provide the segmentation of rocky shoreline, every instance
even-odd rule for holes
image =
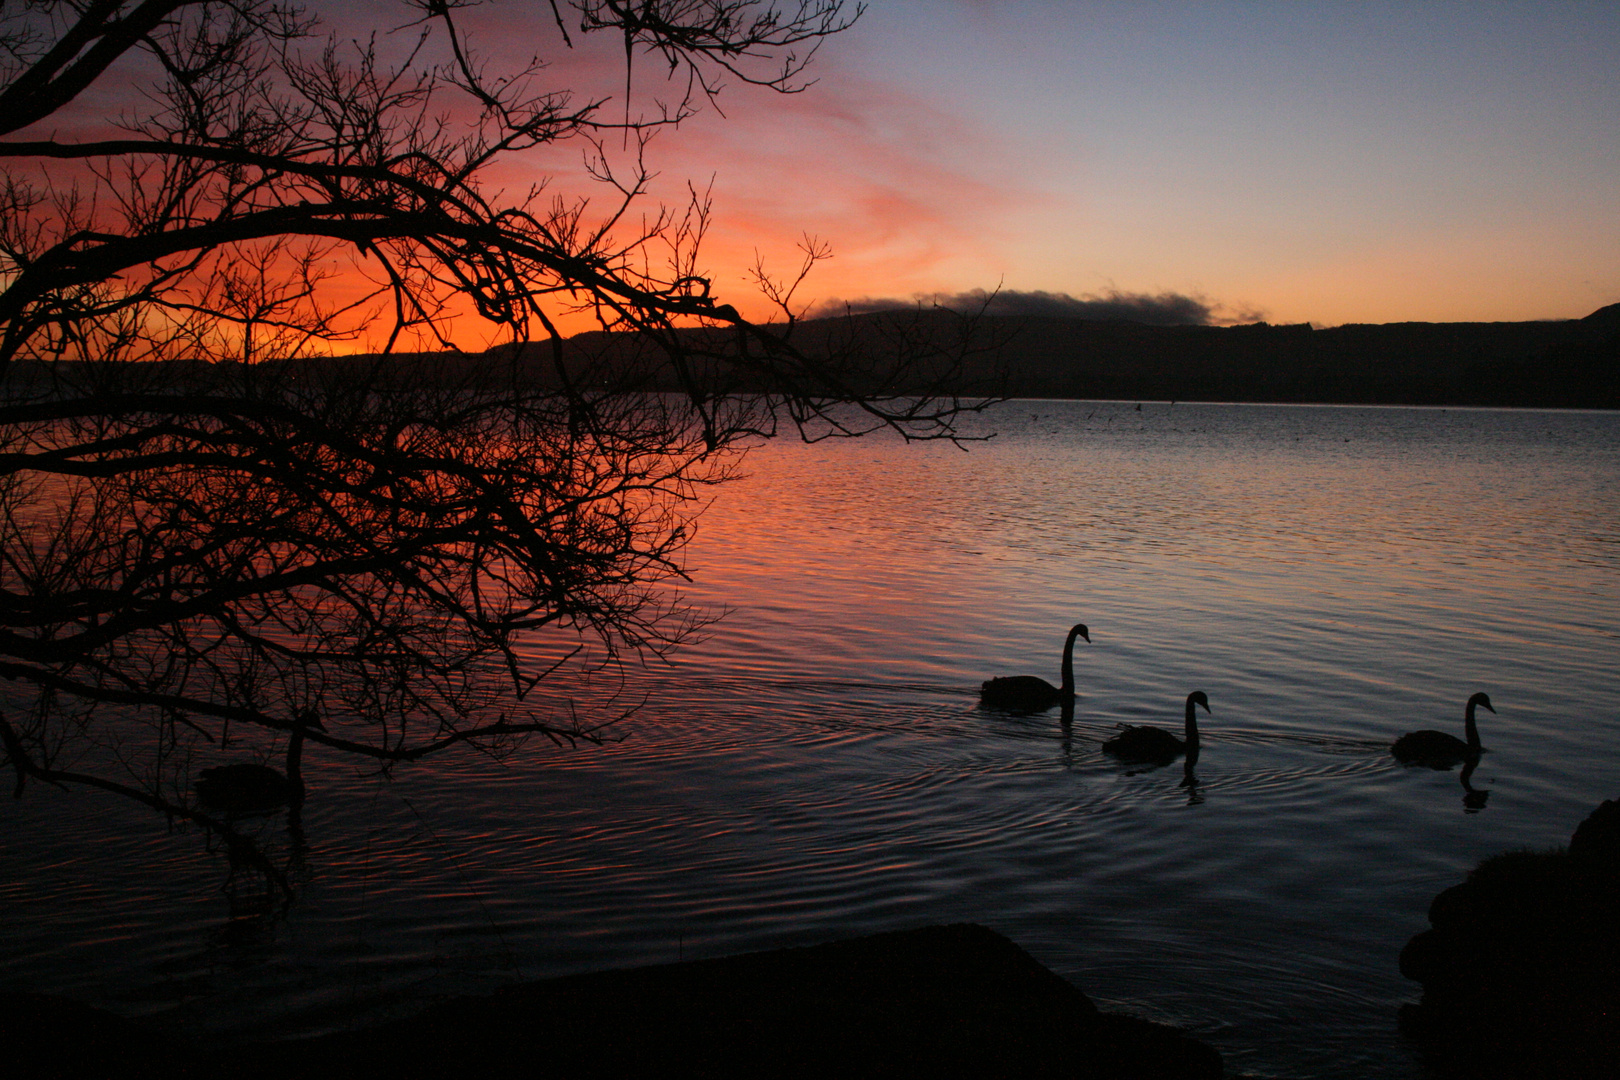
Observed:
[[[54,1069],[29,1075],[151,1077],[437,1077],[448,1076],[618,1077],[1051,1076],[1128,1080],[1216,1080],[1224,1075],[1221,1058],[1212,1048],[1170,1027],[1099,1010],[1080,990],[1045,968],[1007,938],[978,925],[960,924],[889,933],[809,947],[532,982],[485,997],[446,1000],[407,1020],[300,1041],[208,1048],[180,1044],[131,1021],[72,1002],[26,994],[0,995],[0,1036],[11,1059],[54,1063]]]
[[[1400,1025],[1435,1073],[1447,1077],[1503,1076],[1568,1080],[1620,1076],[1620,802],[1606,801],[1579,825],[1567,846],[1543,851],[1509,851],[1484,860],[1461,883],[1437,894],[1429,910],[1431,928],[1413,937],[1400,954],[1401,973],[1423,985],[1422,1002],[1403,1008]]]

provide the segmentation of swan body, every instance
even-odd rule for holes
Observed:
[[[318,719],[310,718],[301,722],[294,730],[288,746],[286,774],[265,764],[237,763],[202,770],[194,786],[198,799],[205,807],[231,814],[267,813],[283,806],[299,806],[304,801],[305,789],[301,774],[301,758],[306,729],[310,727],[323,728]]]
[[[1432,730],[1421,730],[1402,735],[1391,747],[1392,755],[1404,764],[1425,766],[1436,769],[1447,769],[1472,758],[1476,759],[1483,751],[1476,723],[1476,707],[1481,706],[1494,713],[1488,694],[1476,693],[1469,698],[1465,712],[1465,729],[1466,741],[1448,733]]]
[[[1196,717],[1196,706],[1202,706],[1206,713],[1210,711],[1208,699],[1203,691],[1194,691],[1187,697],[1185,713],[1185,738],[1179,738],[1161,729],[1149,726],[1127,726],[1123,732],[1103,743],[1103,751],[1123,760],[1145,763],[1167,763],[1185,752],[1191,760],[1197,756],[1200,745]]]
[[[1045,680],[1034,676],[1021,676],[994,678],[982,682],[980,694],[981,704],[986,707],[1019,712],[1039,712],[1060,704],[1071,704],[1074,697],[1073,652],[1076,637],[1082,637],[1089,643],[1089,632],[1085,625],[1077,624],[1069,630],[1064,646],[1061,669],[1061,686],[1054,686]]]

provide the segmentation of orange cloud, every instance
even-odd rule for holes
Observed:
[[[1041,197],[1000,166],[995,134],[972,129],[966,120],[894,88],[868,80],[843,78],[786,98],[755,95],[722,118],[706,115],[653,149],[665,178],[690,177],[713,185],[716,222],[706,242],[706,260],[718,287],[745,310],[762,311],[738,295],[757,253],[778,273],[793,269],[796,242],[808,233],[831,245],[835,257],[818,268],[798,299],[805,302],[835,296],[933,291],[952,283],[995,284],[1006,216],[1040,201]]]

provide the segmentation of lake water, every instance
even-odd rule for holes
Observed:
[[[278,818],[263,823],[266,841],[294,859],[300,895],[283,919],[264,918],[254,883],[227,879],[224,855],[112,797],[38,789],[0,807],[0,984],[61,992],[198,1033],[303,1034],[410,1011],[437,994],[483,991],[507,981],[767,948],[931,923],[977,921],[1004,933],[1099,1002],[1182,1026],[1218,1047],[1234,1071],[1301,1078],[1425,1075],[1396,1030],[1396,1009],[1419,994],[1395,966],[1433,896],[1496,850],[1559,844],[1620,783],[1620,414],[1018,401],[982,419],[999,436],[970,450],[878,440],[764,447],[701,520],[687,596],[730,613],[673,663],[630,670],[620,700],[642,705],[608,746],[550,749],[498,764],[469,754],[375,779],[315,747],[308,756],[307,848],[292,847]],[[1177,725],[1192,689],[1210,695],[1196,785],[1184,787],[1182,769],[1126,770],[1098,750],[1120,722]],[[1387,753],[1394,735],[1423,726],[1461,733],[1463,702],[1480,689],[1497,708],[1479,715],[1487,753],[1471,782],[1489,801],[1471,812],[1457,773],[1401,768]],[[1075,655],[1079,692],[1073,720],[982,712],[976,686],[992,674],[1038,674],[1056,682],[1063,632],[1077,620],[1092,630]]]

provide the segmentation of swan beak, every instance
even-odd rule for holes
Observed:
[[[1488,702],[1480,702],[1486,709],[1494,714],[1495,710]]]

